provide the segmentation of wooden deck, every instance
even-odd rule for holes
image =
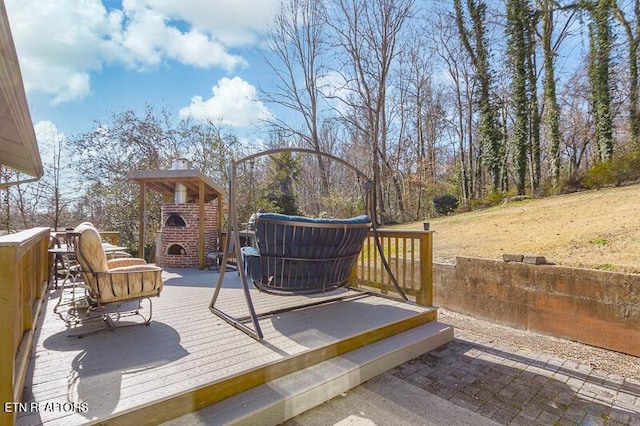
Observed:
[[[153,302],[153,321],[149,327],[140,326],[101,330],[79,338],[74,336],[105,326],[101,324],[68,328],[63,320],[52,311],[60,290],[51,291],[38,324],[35,347],[27,378],[23,401],[38,403],[18,415],[17,425],[106,424],[156,424],[197,410],[216,402],[340,355],[435,320],[437,310],[370,295],[266,316],[259,320],[265,336],[264,342],[258,342],[211,313],[209,305],[218,273],[188,269],[165,271],[165,286],[162,295]],[[236,316],[248,315],[237,275],[228,271],[219,301],[224,311]],[[253,291],[253,299],[258,314],[310,302],[310,296],[274,296]],[[336,293],[312,297],[312,301],[335,297]],[[353,290],[339,290],[340,295],[359,295]],[[69,410],[75,405],[79,411]]]

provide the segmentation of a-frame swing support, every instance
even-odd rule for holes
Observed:
[[[261,342],[264,338],[250,293],[249,286],[245,272],[244,261],[241,250],[238,222],[237,205],[237,166],[256,158],[285,152],[294,153],[304,153],[323,156],[339,163],[356,172],[357,176],[365,180],[364,186],[367,191],[367,211],[370,215],[372,222],[372,230],[377,249],[385,269],[395,289],[403,300],[408,301],[408,299],[391,270],[382,248],[377,228],[377,215],[375,199],[375,184],[362,172],[354,166],[344,160],[324,152],[302,148],[278,148],[259,152],[235,161],[228,167],[227,172],[229,188],[228,209],[228,235],[233,238],[227,238],[217,283],[210,305],[210,311],[231,325],[237,328],[253,338]],[[215,306],[223,285],[231,244],[233,244],[233,250],[237,260],[237,266],[245,299],[253,325],[253,329],[239,319],[233,317]]]

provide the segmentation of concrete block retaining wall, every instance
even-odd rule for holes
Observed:
[[[539,265],[464,257],[458,257],[456,265],[434,264],[434,304],[451,310],[514,327],[572,340],[640,357],[640,275],[548,265]]]

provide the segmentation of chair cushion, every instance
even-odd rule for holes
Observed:
[[[107,274],[98,274],[98,284],[101,303],[107,303],[143,297],[159,296],[163,287],[162,276],[162,269],[154,265],[130,265],[111,269]]]
[[[114,268],[130,266],[135,265],[145,265],[148,263],[144,259],[129,257],[125,258],[121,258],[109,259],[107,262],[109,269],[110,270]]]
[[[76,227],[74,232],[81,234],[79,238],[80,239],[79,246],[75,248],[75,249],[80,251],[77,256],[84,269],[95,272],[106,272],[109,270],[107,260],[107,258],[103,249],[101,236],[91,223],[85,222]]]

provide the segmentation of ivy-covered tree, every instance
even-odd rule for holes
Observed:
[[[538,23],[538,14],[534,11],[534,7],[531,0],[526,0],[527,14],[525,24],[527,53],[526,51],[527,61],[528,96],[529,126],[529,137],[528,144],[529,148],[530,178],[531,190],[534,191],[539,188],[541,180],[542,169],[541,160],[542,154],[540,129],[541,127],[541,117],[538,102],[538,80],[536,39],[535,36]]]
[[[514,150],[513,155],[517,191],[521,196],[525,191],[527,164],[529,112],[528,80],[529,76],[528,67],[528,59],[530,48],[528,33],[529,9],[527,0],[508,0],[507,5],[507,19],[506,32],[508,43],[509,64],[512,72],[511,91],[511,102],[514,116],[513,139]]]
[[[555,75],[555,57],[556,45],[553,40],[555,21],[555,0],[539,0],[539,4],[542,22],[541,41],[543,57],[544,81],[543,79],[545,109],[544,110],[544,118],[550,161],[551,178],[554,185],[559,183],[561,164],[561,146],[562,138],[560,130],[560,109],[557,98]]]
[[[593,19],[589,26],[590,44],[590,54],[589,77],[592,90],[592,99],[596,141],[598,149],[598,156],[600,160],[607,160],[611,158],[614,150],[613,137],[613,121],[611,103],[610,73],[612,44],[611,15],[612,0],[597,0],[587,5]]]
[[[626,36],[628,47],[628,56],[627,60],[628,64],[629,82],[629,129],[631,146],[636,150],[640,151],[640,95],[639,91],[640,87],[640,79],[638,65],[638,58],[640,42],[640,1],[634,0],[633,14],[634,18],[629,18],[621,6],[619,1],[613,0],[612,5],[614,15],[621,25]]]
[[[466,7],[469,17],[471,28],[467,28],[467,20],[460,0],[454,0],[455,16],[460,38],[471,61],[476,73],[475,77],[479,85],[477,104],[479,109],[479,133],[482,149],[482,158],[488,171],[493,189],[499,190],[501,181],[500,176],[502,160],[501,156],[503,141],[498,128],[496,108],[492,101],[492,74],[490,66],[490,55],[486,38],[486,15],[487,5],[485,1],[479,0],[466,0]]]

